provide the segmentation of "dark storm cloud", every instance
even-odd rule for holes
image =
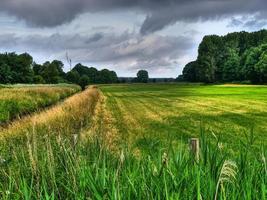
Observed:
[[[101,64],[104,63],[111,64],[118,67],[127,66],[128,69],[136,69],[141,66],[147,69],[151,68],[155,69],[160,68],[167,68],[174,64],[177,66],[176,62],[187,53],[194,46],[189,38],[182,36],[177,37],[153,35],[145,36],[135,33],[125,32],[119,35],[110,33],[100,33],[102,32],[91,35],[79,35],[81,34],[69,35],[55,34],[47,36],[38,35],[18,36],[11,34],[4,34],[0,35],[0,46],[5,49],[10,49],[16,51],[29,51],[29,53],[34,52],[55,55],[56,59],[60,59],[64,60],[66,52],[68,52],[74,62],[97,63]]]
[[[261,17],[266,18],[265,11],[266,13],[267,4],[266,0],[107,0],[37,0],[1,0],[0,5],[0,10],[16,16],[33,25],[42,26],[54,26],[65,23],[70,21],[80,14],[86,12],[112,11],[117,10],[140,10],[147,16],[141,28],[141,33],[145,34],[163,29],[163,28],[180,20],[190,20],[188,21],[203,19],[201,20],[213,19],[238,14],[253,14],[258,13],[262,14]]]

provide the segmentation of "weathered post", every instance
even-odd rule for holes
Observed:
[[[191,151],[191,153],[194,159],[198,164],[199,161],[200,154],[199,145],[199,139],[197,138],[191,138],[189,142],[189,147]]]
[[[75,149],[78,142],[78,139],[79,135],[78,134],[74,134],[71,136],[73,136],[72,140],[72,144]]]

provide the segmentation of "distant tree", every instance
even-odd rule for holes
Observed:
[[[222,80],[226,82],[232,81],[239,80],[239,73],[238,75],[240,68],[240,58],[237,51],[233,49],[229,48],[227,49],[228,53],[227,54],[225,63],[223,65],[222,76]]]
[[[118,83],[119,79],[118,81],[118,77],[115,71],[110,71],[111,84],[112,83]]]
[[[197,81],[196,75],[197,65],[196,61],[192,62],[191,62],[186,65],[183,70],[183,79],[186,81],[194,82]]]
[[[52,61],[51,65],[54,65],[57,69],[58,73],[60,77],[64,78],[65,74],[64,70],[63,72],[64,65],[61,61],[57,60],[53,60],[55,61]]]
[[[79,85],[82,87],[83,91],[90,82],[90,80],[88,76],[86,75],[82,75],[84,76],[81,76],[79,80]]]
[[[87,75],[90,80],[91,83],[98,83],[99,73],[97,69],[92,67],[88,68],[88,67],[83,65],[79,63],[80,64],[78,64],[74,67],[72,71],[74,70],[78,72],[80,76],[85,75]]]
[[[43,65],[44,67],[44,71],[43,69],[41,76],[45,79],[46,83],[48,83],[53,84],[58,83],[59,72],[57,67],[56,65],[49,62],[45,62]]]
[[[111,83],[116,83],[118,82],[118,78],[116,73],[113,71],[111,71],[107,69],[102,69],[104,70],[99,71],[98,79],[98,83],[108,84]]]
[[[91,67],[89,68],[79,63],[71,71],[66,74],[63,69],[64,67],[63,63],[59,60],[55,60],[51,62],[48,61],[41,65],[34,62],[32,57],[26,53],[18,55],[15,53],[5,53],[0,55],[0,83],[43,83],[52,84],[69,82],[78,84],[87,83],[85,84],[94,83],[118,83],[118,78],[116,72],[106,69],[99,71],[95,68]]]
[[[69,71],[66,75],[67,82],[68,80],[69,82],[79,84],[80,75],[79,74],[76,70],[71,70],[73,71]]]
[[[141,83],[147,83],[149,79],[149,76],[147,71],[145,70],[139,70],[137,74],[137,81]]]
[[[252,83],[259,83],[259,75],[255,67],[255,66],[259,61],[259,60],[261,53],[260,48],[256,47],[255,48],[251,48],[245,52],[243,60],[243,67],[242,72],[245,79],[248,80],[252,81]]]
[[[34,75],[41,75],[43,70],[44,70],[44,66],[36,63],[33,63],[33,69]]]
[[[38,84],[45,84],[45,81],[41,75],[35,75],[33,78],[33,83]]]
[[[12,83],[12,73],[10,68],[7,64],[3,64],[1,65],[0,66],[0,83],[4,84],[8,83]]]
[[[180,82],[185,81],[184,75],[179,75],[175,80],[176,82]]]
[[[33,72],[32,67],[33,59],[29,54],[25,53],[18,55],[14,54],[16,53],[12,53],[10,54],[6,54],[8,62],[5,64],[9,65],[10,68],[12,72],[12,79],[14,83],[31,83],[33,80]]]
[[[231,33],[225,36],[219,36],[213,35],[209,36],[205,36],[199,46],[198,53],[198,57],[196,61],[188,63],[183,70],[184,79],[188,81],[197,81],[210,83],[217,82],[240,81],[249,81],[253,83],[267,83],[267,76],[265,66],[266,66],[267,30],[261,30],[261,31],[249,33],[247,32]]]
[[[255,69],[259,75],[259,82],[262,83],[266,83],[267,81],[267,51],[263,51],[259,59],[259,60],[255,66]]]
[[[64,66],[62,62],[57,60],[55,60],[51,62],[52,63],[48,62],[48,61],[43,64],[41,74],[40,74],[44,79],[46,83],[54,84],[63,82],[67,82],[65,80],[65,74],[63,70],[63,66]]]

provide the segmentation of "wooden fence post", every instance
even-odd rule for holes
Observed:
[[[199,143],[199,139],[197,138],[191,138],[189,143],[189,147],[191,151],[192,156],[193,154],[194,159],[197,163],[199,162],[200,154]]]
[[[72,144],[75,149],[78,142],[78,139],[79,135],[77,134],[73,134],[72,137],[73,137],[72,140]]]

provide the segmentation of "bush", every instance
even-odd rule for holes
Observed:
[[[90,83],[90,80],[88,76],[87,75],[83,75],[79,80],[79,84],[82,88],[84,90],[86,86]]]
[[[33,82],[36,84],[44,84],[45,82],[45,81],[42,76],[38,75],[36,75],[35,77],[34,75]]]

